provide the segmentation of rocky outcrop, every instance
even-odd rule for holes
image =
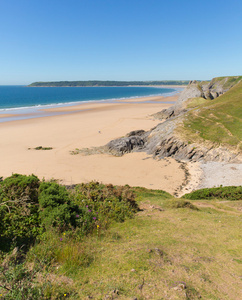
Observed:
[[[134,130],[136,131],[132,131],[125,136],[127,137],[138,136],[142,136],[146,133],[145,132],[144,130]]]
[[[167,109],[162,110],[162,111],[155,114],[153,116],[161,120],[164,119],[168,119],[172,117],[175,117],[179,115],[184,114],[187,110],[186,105],[185,107],[184,102],[188,99],[202,96],[203,92],[199,86],[198,85],[197,81],[193,80],[195,81],[190,81],[189,85],[182,91],[176,103],[172,106]]]
[[[231,77],[227,77],[215,78],[209,82],[205,81],[201,82],[197,82],[196,80],[190,81],[188,86],[182,91],[176,103],[172,107],[163,110],[153,115],[156,118],[161,120],[164,119],[168,119],[176,116],[181,115],[188,111],[187,105],[187,100],[192,98],[201,97],[205,99],[212,100],[218,97],[223,94],[240,81],[242,76],[233,77],[231,81]]]
[[[164,136],[159,139],[159,135],[154,138],[160,141],[156,145],[152,139],[148,142],[147,142],[146,146],[143,150],[157,158],[161,159],[165,157],[172,157],[178,160],[187,161],[208,161],[231,162],[240,162],[241,158],[238,153],[234,153],[223,147],[214,148],[214,146],[210,146],[201,145],[197,143],[190,143],[186,141],[180,140],[176,135],[165,137]]]
[[[145,138],[137,135],[134,136],[126,137],[118,139],[112,140],[108,143],[105,147],[109,153],[110,153],[117,156],[121,156],[126,153],[128,153],[134,150],[139,150],[143,149],[145,142]]]
[[[175,119],[171,120],[168,120],[158,125],[148,132],[143,131],[131,132],[126,137],[110,141],[106,146],[107,152],[117,156],[121,156],[126,153],[135,152],[145,152],[151,155],[155,158],[161,159],[167,157],[172,157],[178,160],[185,161],[203,161],[236,162],[240,162],[241,158],[238,153],[234,153],[223,147],[214,148],[214,145],[209,146],[201,145],[197,143],[190,143],[179,138],[174,132],[174,130],[181,121],[180,119]],[[140,135],[135,135],[137,133]]]

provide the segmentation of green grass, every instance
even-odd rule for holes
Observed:
[[[220,77],[213,78],[213,81],[212,79],[211,84],[215,83],[216,82],[220,82],[220,84],[222,84],[225,89],[229,89],[241,81],[242,77],[242,76],[232,76],[228,77]],[[227,80],[225,79],[227,78]]]
[[[119,290],[120,299],[131,299],[135,296],[139,299],[162,299],[168,297],[172,299],[199,299],[200,295],[204,299],[236,299],[239,295],[240,274],[241,266],[240,262],[241,258],[240,248],[241,242],[240,236],[241,220],[236,216],[218,212],[216,209],[206,208],[196,211],[186,208],[176,209],[172,208],[164,211],[150,210],[140,212],[136,218],[112,227],[106,234],[88,241],[96,246],[93,254],[95,258],[89,268],[82,269],[76,279],[80,281],[80,298],[84,299],[89,296],[95,299],[103,299],[104,295],[111,294],[115,290]],[[187,289],[180,291],[176,289],[180,281],[185,283]],[[163,199],[160,204],[163,205],[167,200]],[[153,204],[152,199],[145,199]],[[142,291],[139,287],[144,282]]]
[[[58,233],[54,230],[46,232],[28,252],[25,261],[26,269],[31,270],[38,270],[38,278],[43,278],[42,294],[48,294],[52,296],[47,299],[135,299],[150,299],[154,300],[167,299],[241,299],[242,295],[240,290],[241,280],[241,265],[242,259],[241,252],[242,242],[241,235],[242,223],[241,200],[223,202],[222,199],[188,201],[183,199],[177,199],[163,191],[135,187],[133,191],[140,208],[136,216],[121,223],[113,222],[106,230],[104,227],[96,228],[90,236],[79,237],[70,231],[62,233]],[[6,261],[3,256],[0,263]]]
[[[201,97],[196,97],[198,98],[191,98],[186,101],[186,108],[191,109],[189,108],[194,108],[200,105],[208,102],[210,100],[205,99]]]
[[[217,145],[223,145],[235,148],[239,146],[241,149],[242,131],[242,81],[221,96],[211,101],[207,101],[203,104],[187,113],[184,122],[183,134],[188,140],[199,141],[203,140],[211,142]]]

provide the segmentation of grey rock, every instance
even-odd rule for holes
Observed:
[[[219,96],[219,93],[215,91],[211,91],[210,95],[211,94],[214,100],[216,98]]]
[[[210,94],[210,90],[207,90],[203,92],[202,97],[206,99],[213,99],[213,97],[211,93]]]
[[[126,137],[137,136],[141,136],[146,132],[143,130],[134,130],[136,131],[132,131],[127,134],[126,133]]]
[[[190,98],[201,97],[203,94],[202,90],[201,90],[196,82],[197,81],[192,81],[192,83],[187,86],[181,93],[177,101],[173,106],[163,110],[160,112],[153,115],[155,118],[162,119],[170,119],[171,117],[175,117],[183,114],[188,111],[184,105],[184,102]]]
[[[143,138],[139,136],[132,136],[130,137],[126,137],[118,139],[113,140],[109,142],[106,146],[107,149],[112,153],[119,156],[119,155],[123,155],[124,153],[128,153],[135,149],[139,149],[143,147],[145,142]]]

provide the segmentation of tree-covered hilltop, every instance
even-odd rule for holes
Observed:
[[[190,82],[187,80],[176,80],[154,81],[106,81],[91,80],[87,81],[69,81],[47,82],[35,82],[30,84],[29,86],[32,87],[79,87],[83,86],[84,87],[105,86],[138,86],[136,85],[141,86],[168,85],[186,85]]]

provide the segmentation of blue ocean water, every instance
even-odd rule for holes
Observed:
[[[72,104],[77,102],[122,99],[136,97],[142,97],[146,96],[167,94],[175,92],[175,89],[167,88],[139,87],[37,87],[15,86],[0,86],[0,111],[19,108],[36,107],[48,105],[65,105]]]
[[[54,112],[43,110],[46,108],[50,108],[64,106],[68,106],[91,101],[116,101],[120,99],[125,99],[149,96],[156,96],[160,95],[167,96],[175,94],[181,90],[181,88],[169,88],[147,87],[38,87],[16,86],[0,86],[0,123],[11,121],[43,117],[59,114],[65,114],[68,112]]]

